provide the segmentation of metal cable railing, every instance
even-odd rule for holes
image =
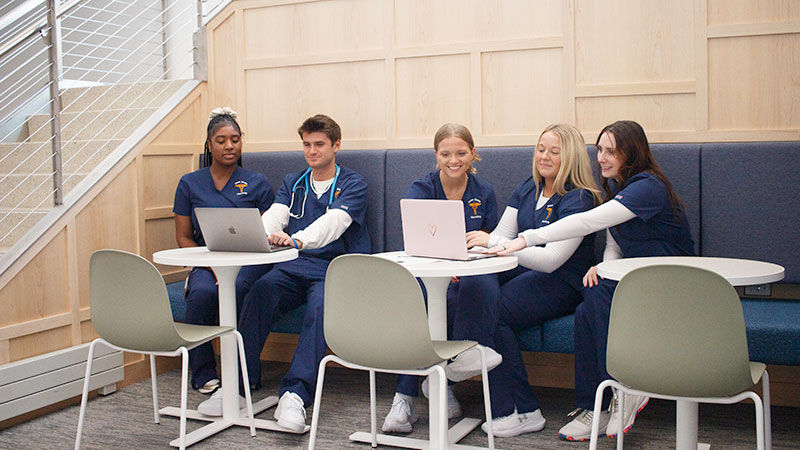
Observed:
[[[172,95],[183,80],[192,79],[196,64],[192,36],[198,33],[198,24],[204,24],[231,0],[142,0],[135,2],[116,0],[29,0],[12,10],[0,8],[0,59],[0,213],[0,247],[10,247],[15,236],[60,202],[64,192],[78,184],[111,151]],[[57,94],[59,87],[76,87]]]

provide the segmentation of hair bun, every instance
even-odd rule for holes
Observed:
[[[226,106],[224,107],[220,107],[216,108],[210,112],[209,117],[209,121],[210,121],[217,117],[226,115],[232,117],[233,119],[237,119],[238,113],[231,108]]]

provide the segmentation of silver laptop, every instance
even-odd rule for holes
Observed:
[[[405,253],[411,256],[415,256],[459,260],[472,260],[495,256],[490,254],[483,254],[478,250],[468,251],[466,244],[466,232],[463,201],[457,200],[401,199],[400,204],[404,246]]]
[[[260,211],[256,208],[213,208],[199,207],[194,209],[205,243],[209,250],[216,251],[243,252],[273,252],[291,248],[287,246],[271,246],[267,239],[267,235],[261,217]]]

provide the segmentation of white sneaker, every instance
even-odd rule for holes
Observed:
[[[220,379],[215,378],[206,382],[202,387],[198,389],[198,392],[202,394],[211,394],[215,392],[220,386]]]
[[[222,389],[217,389],[209,398],[198,405],[197,410],[199,413],[207,416],[223,416],[223,393]],[[246,401],[245,397],[239,396],[239,408],[241,409],[246,407]]]
[[[448,419],[454,419],[462,416],[463,414],[461,406],[459,402],[455,396],[452,389],[449,385],[447,388],[448,415]],[[428,379],[426,376],[422,383],[421,390],[425,398],[429,398],[429,386]]]
[[[280,398],[278,404],[274,413],[274,417],[277,421],[278,425],[296,433],[301,433],[305,430],[306,422],[306,412],[303,401],[296,393],[286,391]]]
[[[450,363],[445,367],[445,372],[448,379],[456,382],[465,380],[481,373],[481,362],[479,349],[472,348],[460,354]],[[489,347],[485,347],[486,354],[487,370],[491,370],[499,365],[502,361],[502,356]]]
[[[574,417],[574,419],[561,428],[558,433],[559,437],[569,441],[584,441],[591,438],[591,430],[593,415],[593,411],[591,410],[578,408],[571,412],[567,417]],[[610,413],[607,411],[601,411],[599,419],[599,427],[598,435],[603,434],[606,430],[609,420]]]
[[[536,432],[540,431],[544,428],[546,421],[542,415],[540,409],[531,412],[520,414],[515,409],[513,413],[507,416],[493,419],[492,422],[494,436],[501,437],[510,437],[517,436],[524,433]],[[488,434],[488,428],[486,423],[482,423],[481,429]]]
[[[419,418],[414,402],[412,397],[398,393],[396,393],[393,399],[391,410],[387,415],[382,426],[382,432],[405,433],[409,433],[413,430],[412,426]]]
[[[623,432],[626,433],[631,429],[638,413],[642,411],[649,401],[649,397],[645,396],[627,395],[620,391],[614,388],[614,394],[610,409],[611,414],[606,433],[608,437],[616,437],[619,428],[619,424],[622,419],[623,422]],[[624,417],[620,412],[620,399],[624,395]]]

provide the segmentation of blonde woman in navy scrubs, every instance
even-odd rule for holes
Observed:
[[[229,108],[217,108],[210,113],[203,160],[203,168],[183,176],[180,180],[175,194],[174,207],[177,244],[181,247],[204,246],[205,243],[194,212],[196,207],[235,207],[258,208],[262,213],[269,208],[275,197],[272,188],[263,174],[248,171],[241,167],[242,133],[236,119],[237,113]],[[194,267],[188,276],[186,294],[186,324],[218,325],[218,290],[214,273],[209,267]],[[190,350],[190,366],[192,374],[192,387],[206,394],[214,392],[220,384],[216,369],[216,360],[211,345],[207,343]],[[237,315],[244,298],[253,283],[270,269],[271,264],[243,267],[239,273],[236,281]]]
[[[694,245],[683,204],[652,156],[644,130],[638,123],[631,121],[618,121],[605,127],[597,137],[597,156],[605,193],[605,203],[585,213],[576,214],[549,226],[523,231],[518,238],[489,250],[501,254],[506,254],[536,245],[584,236],[607,228],[607,241],[603,260],[636,257],[694,255]],[[596,266],[592,266],[583,277],[583,301],[575,311],[575,392],[577,409],[569,415],[574,419],[559,430],[559,436],[566,440],[577,441],[590,439],[595,390],[603,380],[611,378],[606,369],[606,346],[611,302],[617,282],[598,278]],[[633,425],[636,415],[648,402],[648,397],[628,396],[625,400],[625,411],[619,410],[616,392],[613,403],[610,395],[604,396],[600,431],[613,438],[621,420],[626,432]]]
[[[491,230],[497,223],[497,204],[493,186],[475,175],[476,171],[472,162],[479,161],[471,134],[467,128],[460,124],[448,123],[439,128],[434,138],[434,150],[438,168],[412,183],[405,198],[461,200],[464,205],[466,231]],[[491,313],[485,307],[465,303],[461,298],[458,278],[448,287],[448,336],[452,339],[471,339],[484,343],[494,328],[475,318]],[[409,433],[418,418],[414,401],[419,391],[419,376],[398,376],[397,389],[390,412],[386,417],[382,428],[383,432]],[[448,417],[453,418],[461,415],[461,408],[452,391],[448,387]],[[499,364],[499,355],[495,355],[495,365]],[[422,391],[426,394],[426,384]]]
[[[463,279],[461,289],[472,293],[473,303],[496,305],[496,326],[491,340],[485,344],[502,354],[502,363],[489,374],[492,400],[493,428],[495,436],[506,437],[541,430],[546,423],[530,385],[515,333],[556,318],[572,314],[581,301],[581,278],[593,262],[594,234],[526,249],[517,253],[520,266],[507,272]],[[498,225],[491,234],[479,232],[468,233],[468,246],[487,246],[501,244],[515,238],[520,230],[543,227],[569,216],[589,210],[600,203],[600,195],[593,178],[583,137],[574,126],[563,124],[549,125],[541,134],[534,152],[532,176],[518,185],[512,195]],[[450,379],[464,379],[480,372],[480,359],[476,354],[471,361],[453,362],[445,369]],[[487,315],[488,321],[495,317]]]

